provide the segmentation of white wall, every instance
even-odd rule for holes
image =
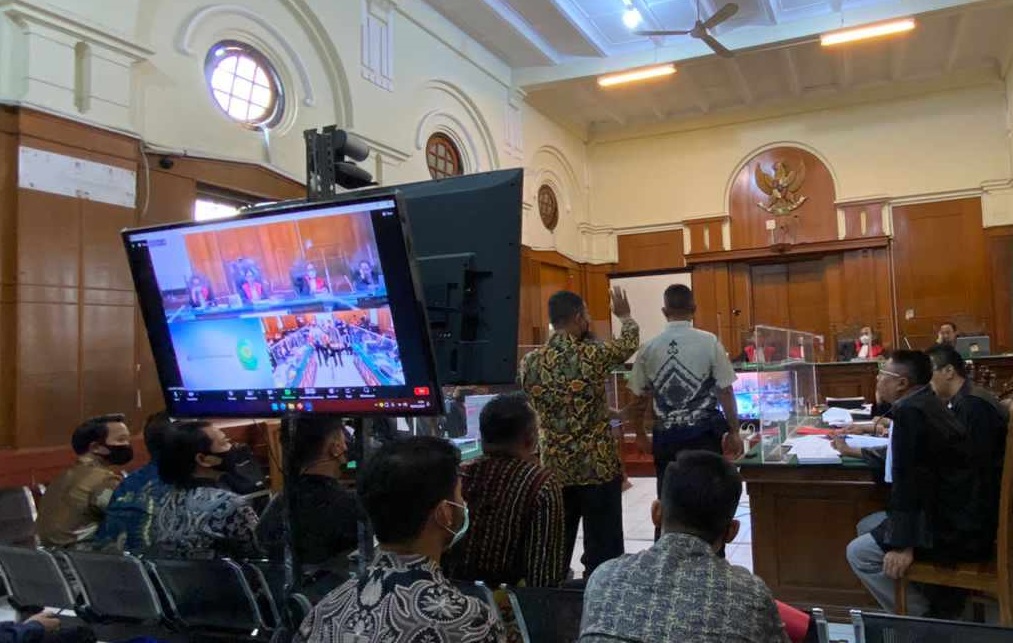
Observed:
[[[420,0],[49,0],[19,0],[0,9],[0,98],[137,135],[149,146],[175,152],[262,163],[300,180],[304,175],[303,130],[337,123],[368,140],[374,152],[365,165],[384,185],[429,178],[423,147],[429,135],[440,130],[458,142],[468,172],[524,166],[529,206],[538,187],[530,182],[560,178],[560,201],[568,203],[555,234],[546,234],[539,221],[525,217],[524,239],[544,249],[556,249],[579,261],[609,261],[610,244],[584,242],[579,227],[588,221],[585,148],[582,142],[529,108],[511,85],[512,70]],[[275,64],[286,90],[286,115],[269,136],[237,126],[217,110],[206,89],[203,67],[208,48],[224,38],[253,43]],[[80,43],[87,44],[88,73],[82,73]]]
[[[592,144],[589,150],[592,192],[591,218],[594,223],[622,228],[668,223],[727,212],[728,184],[740,165],[761,148],[781,144],[806,146],[824,159],[835,175],[838,201],[881,195],[894,199],[981,189],[983,184],[1010,179],[1011,174],[1005,87],[998,83],[898,100],[863,104],[697,130]]]

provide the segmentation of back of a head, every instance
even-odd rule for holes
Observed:
[[[483,445],[506,446],[518,444],[536,427],[537,417],[526,396],[522,393],[508,393],[498,395],[487,403],[480,414],[480,429]]]
[[[358,482],[358,492],[380,543],[405,543],[419,536],[430,513],[441,501],[453,499],[458,477],[460,453],[450,442],[436,437],[420,436],[387,443],[368,460]]]
[[[681,284],[673,284],[666,289],[664,295],[664,306],[669,314],[690,314],[695,312],[696,306],[692,291],[689,287]]]
[[[76,428],[72,435],[71,444],[74,451],[77,455],[83,455],[88,452],[90,445],[96,442],[103,443],[108,435],[108,424],[125,422],[125,416],[121,414],[108,414],[90,418],[86,420]]]
[[[312,416],[299,419],[292,453],[293,465],[296,471],[300,472],[319,461],[323,456],[324,447],[332,436],[344,429],[340,418],[324,416]]]
[[[146,448],[150,456],[154,459],[158,459],[164,445],[168,432],[172,425],[172,420],[167,411],[163,410],[149,416],[146,421],[144,429],[144,439]]]
[[[166,435],[159,459],[159,475],[165,483],[179,487],[187,487],[191,485],[197,467],[196,456],[202,453],[208,453],[212,447],[212,441],[204,430],[210,423],[203,421],[183,421],[173,424]]]
[[[665,471],[662,493],[662,506],[665,530],[692,533],[712,544],[720,539],[733,519],[742,493],[742,480],[737,470],[720,455],[705,451],[685,451]]]
[[[935,345],[926,351],[931,361],[932,366],[934,370],[939,370],[948,366],[952,366],[956,374],[960,377],[966,379],[967,375],[965,360],[958,351],[949,345]]]
[[[922,386],[928,384],[932,378],[932,361],[925,352],[910,350],[897,350],[891,353],[890,358],[898,372],[908,379],[912,386]]]
[[[582,298],[575,293],[568,291],[559,291],[551,296],[548,301],[549,322],[558,329],[572,321],[580,314],[584,307],[584,302]]]

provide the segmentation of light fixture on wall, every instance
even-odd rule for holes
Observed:
[[[598,77],[597,82],[600,87],[610,87],[623,84],[662,77],[674,74],[676,70],[674,63],[666,64],[632,70]]]
[[[636,29],[642,23],[642,16],[637,8],[632,5],[632,0],[625,0],[625,10],[622,18],[623,22],[627,29],[632,30]]]
[[[830,46],[902,33],[913,30],[916,26],[916,21],[912,18],[906,18],[897,20],[830,32],[821,35],[820,40],[822,46]]]

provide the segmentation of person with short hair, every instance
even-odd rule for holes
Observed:
[[[622,328],[619,338],[597,341],[591,333],[591,319],[586,305],[580,295],[567,291],[556,292],[548,301],[549,318],[554,331],[547,344],[526,354],[520,363],[518,380],[539,416],[541,428],[541,455],[544,466],[553,472],[563,488],[567,561],[572,557],[579,525],[583,521],[585,578],[604,561],[621,555],[624,551],[622,516],[622,468],[618,444],[611,431],[605,384],[612,371],[632,356],[639,346],[639,326],[632,318],[628,298],[620,288],[612,291],[612,313],[621,320]]]
[[[994,532],[986,535],[977,504],[969,501],[980,489],[981,476],[974,464],[973,445],[969,431],[946,407],[930,386],[933,368],[929,356],[919,351],[897,350],[879,370],[876,389],[877,402],[890,404],[887,415],[892,421],[889,449],[885,458],[886,482],[892,483],[886,517],[873,527],[867,519],[860,523],[860,535],[847,547],[847,559],[855,573],[884,609],[895,612],[895,584],[916,559],[937,562],[967,562],[988,560],[994,553]],[[915,616],[926,615],[931,607],[928,597],[916,584],[908,589],[908,612]]]
[[[940,325],[937,336],[937,344],[940,345],[954,346],[958,335],[957,325],[951,321],[946,321]]]
[[[479,418],[483,456],[465,466],[462,473],[464,498],[470,509],[471,527],[462,542],[444,555],[443,563],[449,577],[460,580],[482,581],[491,588],[502,585],[559,586],[565,579],[570,561],[565,558],[564,523],[562,488],[549,470],[538,463],[538,417],[522,393],[497,395],[485,405]]]
[[[242,496],[220,487],[219,480],[228,468],[229,453],[233,447],[231,440],[221,429],[205,421],[178,422],[171,431],[163,447],[159,463],[159,474],[163,481],[173,487],[167,494],[155,520],[153,549],[158,555],[173,558],[204,558],[227,557],[240,559],[258,557],[261,553],[256,536],[257,515]]]
[[[168,434],[172,427],[172,421],[167,412],[163,411],[149,416],[144,428],[144,440],[150,459],[146,465],[128,475],[113,493],[102,523],[95,537],[95,548],[114,551],[143,552],[152,545],[152,528],[155,516],[170,488],[162,481],[158,472],[158,460]]]
[[[626,413],[636,433],[641,450],[654,456],[657,479],[657,493],[660,498],[666,469],[683,451],[704,450],[719,454],[726,450],[733,458],[740,457],[745,449],[739,433],[737,406],[732,386],[737,377],[724,347],[714,334],[693,328],[692,321],[697,309],[692,291],[686,285],[676,284],[666,288],[662,312],[669,323],[662,333],[644,345],[634,363],[628,382],[629,389],[635,396]],[[644,426],[645,411],[652,402],[657,420],[653,432],[653,441],[648,440]]]
[[[720,455],[705,451],[685,451],[664,470],[661,498],[652,504],[652,518],[664,535],[648,550],[603,563],[590,578],[585,591],[580,643],[695,641],[699,643],[723,643],[730,641],[769,643],[786,641],[783,625],[771,593],[762,580],[742,567],[733,566],[717,554],[726,544],[735,540],[740,524],[734,517],[744,487],[738,471]]]
[[[386,443],[366,463],[358,481],[358,493],[373,526],[380,549],[362,576],[348,581],[327,595],[304,620],[294,639],[295,643],[403,643],[426,641],[445,643],[491,643],[505,641],[504,628],[498,617],[483,601],[463,594],[447,580],[438,563],[444,552],[462,539],[469,529],[469,513],[462,494],[459,474],[460,452],[450,443],[439,438],[424,436]]]
[[[355,496],[340,484],[342,467],[347,461],[348,447],[341,418],[321,416],[300,418],[297,424],[292,449],[293,468],[299,472],[292,489],[296,495],[292,528],[295,539],[294,546],[303,565],[326,566],[346,571],[348,566],[347,554],[358,546],[358,523],[367,520]],[[271,501],[261,518],[258,530],[259,539],[272,559],[282,559],[285,539],[284,498],[280,494]]]
[[[88,419],[76,428],[71,439],[72,447],[78,458],[76,464],[56,478],[49,486],[40,503],[37,521],[37,531],[41,544],[48,547],[71,547],[81,545],[92,540],[98,530],[115,488],[120,484],[122,477],[115,468],[125,466],[134,458],[129,429],[122,414],[109,414]]]

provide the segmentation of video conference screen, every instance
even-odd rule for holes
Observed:
[[[733,387],[739,419],[749,420],[778,421],[787,420],[792,411],[791,375],[788,371],[763,372],[761,381],[760,372],[738,372],[736,381]]]
[[[425,312],[407,248],[403,215],[394,194],[303,205],[229,220],[126,231],[123,235],[156,364],[171,415],[184,417],[217,416],[269,417],[290,414],[370,413],[408,415],[435,414],[439,409],[439,392]]]

